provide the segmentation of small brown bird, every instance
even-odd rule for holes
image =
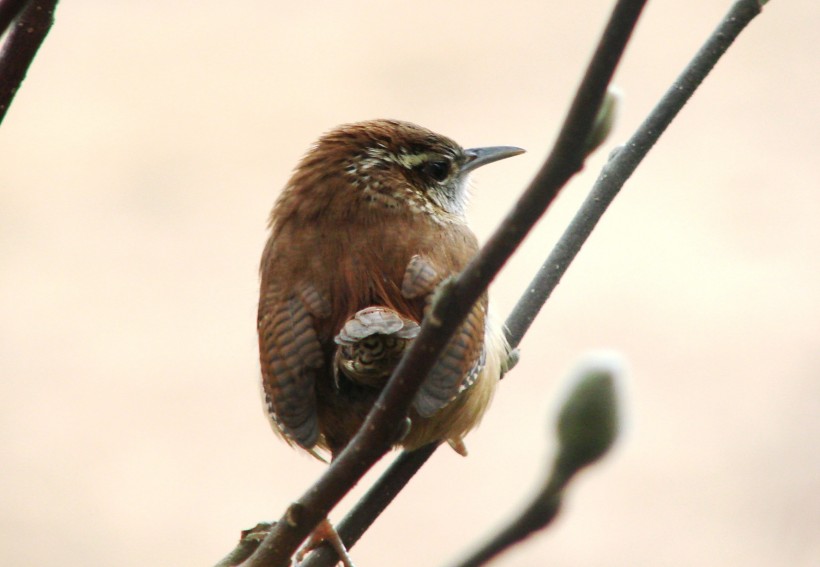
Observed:
[[[377,120],[342,126],[322,136],[302,160],[273,208],[270,218],[271,233],[262,257],[258,328],[264,400],[275,431],[287,441],[319,456],[318,449],[337,455],[356,433],[405,349],[414,340],[438,284],[461,271],[478,251],[478,243],[465,218],[468,173],[480,166],[524,152],[514,147],[463,149],[450,139],[408,122]],[[447,441],[464,455],[463,436],[478,423],[488,404],[509,351],[500,329],[488,319],[486,293],[461,325],[413,401],[408,432],[396,444],[411,450],[434,441]]]

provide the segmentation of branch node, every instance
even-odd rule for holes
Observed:
[[[285,515],[285,521],[289,527],[296,528],[302,523],[304,514],[304,506],[297,502],[293,502],[288,508]]]

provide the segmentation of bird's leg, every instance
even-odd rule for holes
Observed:
[[[334,549],[344,567],[355,567],[351,558],[340,536],[334,527],[326,517],[317,526],[313,531],[306,542],[297,552],[295,556],[297,564],[301,563],[305,556],[311,551],[326,543]]]

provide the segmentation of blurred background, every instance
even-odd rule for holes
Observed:
[[[0,131],[0,563],[7,565],[212,565],[233,547],[241,530],[278,516],[326,467],[287,447],[272,435],[259,403],[255,317],[259,261],[270,207],[300,156],[320,133],[341,123],[384,116],[414,121],[469,145],[518,145],[529,153],[478,171],[470,217],[477,234],[486,239],[536,171],[551,144],[612,4],[608,1],[546,2],[189,2],[88,1],[59,4],[55,23]],[[541,480],[554,450],[551,423],[567,371],[590,349],[616,349],[629,361],[630,377],[625,386],[626,430],[614,454],[579,477],[554,528],[498,559],[498,566],[820,565],[820,198],[817,185],[820,13],[812,0],[772,1],[733,46],[615,201],[522,344],[522,362],[504,381],[482,426],[468,438],[469,458],[440,450],[352,553],[360,566],[440,565],[451,562],[514,513]],[[505,317],[586,194],[610,150],[629,136],[728,9],[729,0],[651,1],[615,78],[625,95],[618,125],[606,146],[591,158],[496,281],[492,303]],[[351,498],[331,515],[340,519]]]

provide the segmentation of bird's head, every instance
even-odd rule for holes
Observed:
[[[464,218],[468,194],[466,181],[470,172],[483,165],[522,153],[522,149],[514,147],[495,147],[464,149],[453,140],[411,123],[394,120],[373,120],[340,126],[321,137],[301,161],[288,186],[288,191],[302,194],[302,198],[319,199],[324,210],[347,211],[373,211],[380,216],[389,212],[432,215],[435,219]]]

